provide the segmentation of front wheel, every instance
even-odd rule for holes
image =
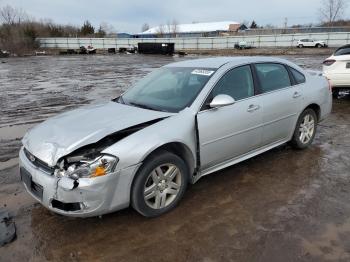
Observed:
[[[322,48],[322,45],[321,44],[317,44],[316,47],[318,48]]]
[[[315,111],[311,109],[307,109],[303,111],[303,112],[299,117],[293,136],[291,143],[295,148],[299,149],[303,149],[308,147],[313,141],[316,133],[317,123],[317,117]]]
[[[163,214],[171,210],[176,206],[183,196],[187,186],[189,173],[187,165],[181,158],[174,154],[167,151],[161,151],[149,157],[144,163],[136,175],[133,185],[131,195],[131,201],[133,208],[141,214],[147,217],[155,217]]]
[[[301,44],[298,45],[299,48],[303,48],[303,45]]]

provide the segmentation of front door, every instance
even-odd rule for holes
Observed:
[[[255,95],[254,83],[250,66],[247,65],[232,69],[225,74],[218,82],[209,95],[204,106],[197,116],[200,148],[200,157],[202,170],[216,165],[249,152],[259,147],[261,143],[261,135],[262,111],[261,98]],[[235,99],[235,103],[231,105],[219,108],[211,108],[207,105],[213,98],[220,94],[228,95]]]

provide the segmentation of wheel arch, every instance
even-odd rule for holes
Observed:
[[[164,150],[172,153],[183,159],[188,168],[190,176],[194,174],[196,167],[196,160],[194,155],[190,148],[185,144],[181,142],[174,142],[176,141],[172,142],[165,143],[153,149],[146,155],[141,160],[142,163],[159,152]],[[190,178],[189,176],[189,181],[191,181],[191,176]],[[141,166],[138,168],[141,168],[142,164]]]
[[[192,152],[188,146],[183,143],[179,142],[171,142],[164,144],[153,150],[149,155],[155,154],[160,151],[163,150],[170,152],[175,154],[185,161],[186,165],[187,165],[189,170],[189,174],[191,175],[194,173],[195,167],[195,158]]]
[[[313,103],[311,104],[310,104],[306,107],[302,111],[301,113],[305,111],[307,109],[312,109],[316,114],[318,122],[319,121],[321,117],[321,108],[318,104],[314,103]]]
[[[162,151],[167,151],[173,153],[179,157],[184,160],[185,163],[189,169],[189,173],[190,177],[189,176],[188,180],[191,184],[192,180],[191,175],[193,174],[196,168],[195,165],[196,162],[193,154],[191,150],[188,146],[181,142],[169,142],[161,145],[155,148],[146,155],[144,157],[140,162],[143,163],[153,156]],[[135,172],[135,174],[133,177],[130,188],[130,202],[131,204],[132,194],[132,189],[134,185],[135,179],[142,165],[140,165]]]

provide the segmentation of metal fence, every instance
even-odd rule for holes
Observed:
[[[291,47],[296,46],[297,40],[305,38],[310,38],[319,40],[323,40],[331,47],[337,47],[345,44],[350,43],[350,32],[333,32],[329,33],[292,34],[269,35],[243,36],[215,37],[183,38],[125,38],[121,39],[115,38],[38,38],[39,41],[42,48],[71,49],[77,49],[82,46],[92,46],[99,49],[116,48],[126,48],[134,46],[141,42],[158,42],[166,43],[168,42],[175,43],[175,50],[193,50],[216,49],[232,49],[236,43],[244,41],[255,47]]]
[[[266,35],[287,34],[303,34],[320,33],[345,32],[350,32],[350,26],[342,26],[338,27],[306,27],[284,28],[265,28],[249,29],[242,32],[238,31],[232,35],[240,35],[244,34],[251,35]]]

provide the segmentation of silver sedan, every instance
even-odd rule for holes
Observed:
[[[63,215],[84,217],[101,215],[131,206],[144,216],[154,217],[173,209],[184,195],[188,183],[194,183],[204,176],[257,155],[287,142],[299,149],[308,148],[315,136],[317,124],[331,112],[332,96],[327,80],[319,74],[307,72],[293,63],[282,59],[259,57],[222,57],[186,61],[170,64],[152,72],[122,95],[105,104],[86,106],[54,117],[40,124],[28,132],[23,139],[23,146],[20,151],[20,173],[27,191],[47,208]]]

